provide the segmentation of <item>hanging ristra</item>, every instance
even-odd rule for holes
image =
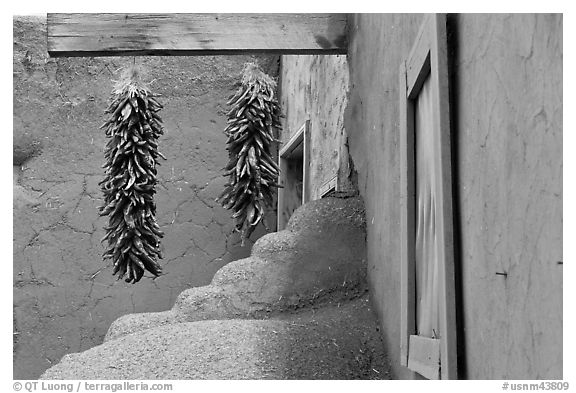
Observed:
[[[146,269],[155,276],[161,275],[161,268],[156,259],[162,257],[158,240],[164,236],[155,219],[156,207],[153,197],[155,193],[158,157],[166,158],[157,150],[157,139],[163,132],[160,118],[157,113],[163,106],[154,98],[160,95],[154,95],[142,81],[138,70],[133,66],[124,71],[122,76],[115,86],[111,98],[111,103],[106,111],[111,117],[100,127],[105,130],[108,140],[105,150],[105,177],[100,183],[106,203],[100,208],[100,216],[109,216],[109,225],[105,227],[106,235],[101,241],[108,241],[107,249],[103,255],[104,259],[111,259],[113,263],[113,275],[118,274],[118,279],[125,277],[126,282],[137,283],[142,277]]]
[[[244,68],[240,87],[227,103],[231,108],[228,113],[228,123],[224,132],[228,138],[227,147],[229,154],[229,163],[224,169],[224,176],[228,176],[229,180],[224,190],[218,199],[224,208],[233,210],[236,230],[241,233],[242,246],[261,220],[267,228],[264,218],[265,206],[273,206],[273,188],[278,187],[277,180],[279,168],[271,154],[271,144],[277,141],[274,136],[274,129],[280,129],[280,108],[275,97],[276,82],[253,63],[247,63]]]

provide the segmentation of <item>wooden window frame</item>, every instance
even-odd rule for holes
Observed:
[[[278,155],[278,162],[280,169],[280,177],[279,181],[281,185],[284,185],[284,176],[287,171],[287,164],[286,160],[292,153],[298,145],[303,144],[303,178],[302,201],[302,205],[310,200],[309,179],[309,160],[310,156],[309,152],[310,146],[310,120],[306,120],[298,130],[281,148]],[[284,229],[287,223],[282,214],[282,210],[284,205],[284,188],[278,188],[277,222],[277,229],[280,230]]]
[[[401,349],[401,364],[429,379],[457,379],[456,315],[452,207],[449,88],[446,27],[446,14],[433,14],[426,16],[409,55],[400,68],[400,149],[401,171]],[[439,307],[441,339],[426,339],[416,335],[416,276],[415,253],[416,216],[415,129],[415,103],[423,84],[430,75],[433,100],[434,132],[439,139],[440,178],[438,219],[442,221],[439,233],[442,257],[439,262],[439,282],[440,292]],[[411,337],[418,337],[410,348]]]

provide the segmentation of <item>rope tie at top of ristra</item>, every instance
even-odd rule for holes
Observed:
[[[277,141],[274,136],[274,130],[281,130],[280,118],[281,114],[279,104],[275,97],[276,82],[254,63],[246,63],[243,69],[240,86],[227,102],[230,108],[227,114],[228,120],[224,133],[227,137],[227,149],[229,153],[229,164],[223,169],[228,181],[223,192],[218,199],[222,206],[233,211],[232,217],[235,223],[235,229],[241,233],[242,246],[260,222],[268,229],[264,216],[266,206],[273,206],[273,188],[280,187],[277,183],[279,168],[272,156],[272,143]]]
[[[110,259],[113,264],[113,275],[118,275],[118,279],[125,278],[125,282],[134,283],[140,281],[146,270],[156,277],[163,273],[157,259],[161,259],[160,240],[164,235],[155,220],[156,206],[154,201],[155,187],[157,183],[157,167],[159,157],[166,159],[158,150],[158,137],[163,134],[162,121],[157,112],[164,107],[157,101],[158,94],[153,94],[142,80],[140,69],[133,65],[125,69],[113,89],[109,106],[105,112],[110,115],[108,119],[100,128],[104,129],[108,141],[105,148],[105,177],[99,184],[104,195],[104,205],[100,207],[100,215],[110,217],[102,243],[107,240],[107,248],[103,255],[103,259]]]

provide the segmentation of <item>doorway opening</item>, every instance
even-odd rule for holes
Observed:
[[[282,187],[278,189],[278,207],[277,212],[278,216],[277,223],[279,231],[284,229],[294,211],[309,200],[308,180],[309,164],[309,121],[308,119],[280,150],[279,157],[280,174],[279,183]]]

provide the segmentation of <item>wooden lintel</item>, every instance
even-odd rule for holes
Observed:
[[[94,14],[80,13],[70,14],[48,13],[47,18],[47,37],[48,53],[53,57],[88,57],[107,56],[222,55],[260,53],[283,54],[347,54],[347,14],[116,14],[108,13]]]

